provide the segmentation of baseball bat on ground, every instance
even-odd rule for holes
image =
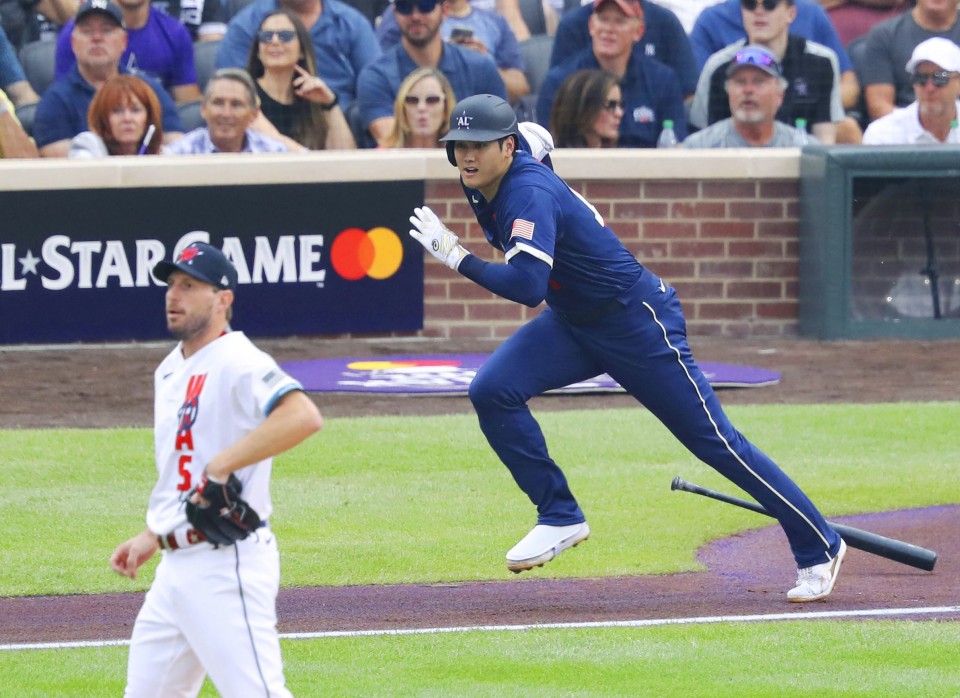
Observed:
[[[933,570],[937,560],[937,552],[850,526],[828,522],[846,542],[849,546],[885,558],[927,571]],[[697,494],[741,507],[768,516],[774,517],[759,504],[721,493],[683,480],[678,476],[672,480],[671,490],[681,490]]]

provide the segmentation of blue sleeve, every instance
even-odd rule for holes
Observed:
[[[485,56],[480,56],[485,59],[480,63],[482,72],[477,83],[480,87],[480,93],[493,94],[507,101],[508,97],[505,85],[492,58]]]
[[[381,55],[382,50],[370,23],[359,11],[354,10],[348,17],[350,36],[343,39],[349,46],[350,61],[354,69],[354,75],[359,76],[362,69]]]
[[[367,129],[373,120],[387,116],[393,116],[393,104],[395,96],[395,92],[388,78],[382,71],[379,64],[369,66],[360,73],[357,89],[357,104],[362,124]]]
[[[528,254],[515,254],[507,264],[487,262],[471,254],[464,258],[457,270],[463,275],[489,291],[505,299],[534,308],[545,300],[551,268],[548,264]]]
[[[240,12],[228,23],[226,32],[220,44],[216,58],[216,68],[235,67],[246,68],[250,49],[254,39],[254,33],[258,24],[254,21],[252,11],[255,6],[249,5]]]
[[[392,3],[382,14],[379,22],[376,27],[375,35],[382,50],[385,51],[394,47],[401,41],[401,34],[394,13]]]
[[[17,58],[12,45],[1,26],[0,29],[0,88],[5,88],[9,85],[17,82],[21,82],[26,80],[24,72]]]
[[[544,79],[539,92],[536,107],[536,119],[538,123],[549,130],[550,120],[550,115],[552,108],[552,104],[556,93],[567,74],[553,67],[547,74]]]
[[[558,65],[572,55],[580,51],[586,46],[590,45],[589,31],[587,25],[590,12],[584,10],[584,6],[564,13],[557,27],[550,59],[550,67]]]
[[[59,33],[57,37],[57,43],[55,55],[55,68],[54,79],[57,80],[61,79],[67,75],[75,63],[75,59],[70,39],[75,20],[71,19],[64,26]]]
[[[664,119],[671,119],[674,123],[674,130],[678,141],[682,142],[687,136],[687,127],[684,100],[679,84],[676,80],[662,80],[661,85],[661,104],[660,109]]]
[[[711,55],[727,45],[714,35],[720,33],[717,29],[722,4],[705,8],[699,15],[689,36],[698,70],[702,70],[707,61]]]
[[[666,56],[659,58],[676,71],[680,79],[684,96],[691,95],[695,92],[699,76],[700,68],[694,55],[691,42],[679,20],[674,13],[664,7],[662,30],[663,42],[658,42],[658,48],[665,44],[668,49],[669,61]]]
[[[499,30],[500,40],[493,53],[497,67],[501,69],[515,68],[520,70],[524,69],[522,58],[516,37],[506,20],[502,15],[491,13],[491,16]]]
[[[189,85],[197,83],[194,60],[193,43],[188,30],[177,20],[173,25],[173,29],[171,39],[173,43],[173,50],[176,57],[175,69],[171,82],[171,86]]]

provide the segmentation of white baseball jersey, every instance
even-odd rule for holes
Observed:
[[[155,459],[159,477],[149,501],[146,524],[154,534],[164,535],[186,524],[185,498],[200,482],[204,468],[217,453],[236,442],[263,422],[281,396],[293,390],[302,390],[302,386],[280,369],[272,357],[255,347],[242,332],[228,332],[185,359],[180,344],[162,361],[155,373]],[[269,487],[272,457],[238,470],[235,474],[243,486],[242,495],[264,521],[273,513]]]

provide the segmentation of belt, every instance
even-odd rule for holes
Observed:
[[[164,535],[156,535],[157,541],[161,548],[165,550],[176,550],[198,544],[207,540],[202,532],[194,528],[187,529],[179,529]],[[260,523],[259,528],[267,527],[269,521],[265,520]]]
[[[626,306],[617,299],[615,299],[587,311],[575,313],[559,313],[568,323],[575,325],[588,325],[593,323],[622,309]]]

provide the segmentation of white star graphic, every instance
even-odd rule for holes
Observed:
[[[31,250],[28,250],[26,256],[18,259],[22,266],[22,275],[24,276],[29,273],[37,274],[37,265],[42,259],[38,257],[34,257]]]

